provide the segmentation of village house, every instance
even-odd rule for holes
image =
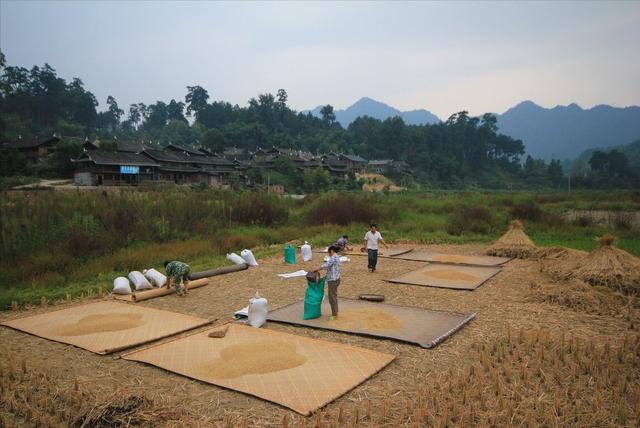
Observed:
[[[156,162],[143,155],[135,153],[119,152],[110,152],[99,150],[84,151],[78,158],[72,160],[76,167],[74,175],[74,183],[81,186],[88,185],[95,186],[99,186],[103,185],[107,186],[138,185],[147,182],[152,182],[155,178],[160,165]]]
[[[15,150],[25,156],[28,160],[36,162],[44,159],[51,155],[55,150],[56,146],[61,140],[55,135],[54,136],[42,139],[26,140],[19,139],[18,141],[8,142],[4,142],[0,145],[0,149],[5,150]]]

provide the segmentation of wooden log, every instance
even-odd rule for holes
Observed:
[[[147,300],[152,298],[159,297],[175,293],[175,289],[173,287],[169,288],[163,287],[161,288],[148,290],[137,292],[131,294],[131,301],[137,302]],[[189,290],[197,288],[208,285],[209,281],[207,277],[199,280],[190,281],[188,285]]]
[[[207,278],[228,273],[237,272],[237,271],[246,270],[249,266],[246,264],[241,264],[239,265],[234,265],[205,271],[193,273],[189,275],[189,280],[196,280],[204,278]]]

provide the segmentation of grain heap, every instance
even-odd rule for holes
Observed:
[[[640,293],[640,260],[627,252],[612,246],[615,239],[612,235],[606,235],[599,239],[599,247],[582,259],[579,266],[571,276],[582,280],[594,285],[599,285],[606,286],[627,294],[636,294]]]
[[[493,256],[506,257],[527,258],[533,255],[536,249],[535,245],[527,235],[523,231],[522,223],[517,220],[513,220],[510,228],[501,238],[488,248],[486,254]]]

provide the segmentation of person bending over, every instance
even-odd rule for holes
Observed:
[[[338,254],[338,246],[333,245],[328,248],[329,259],[315,271],[325,270],[327,271],[326,278],[328,289],[328,296],[332,314],[329,318],[329,320],[334,320],[338,314],[338,288],[340,284],[340,258]]]
[[[178,261],[164,261],[167,279],[167,288],[169,288],[173,285],[176,291],[179,296],[185,296],[188,291],[189,276],[191,272],[190,266],[185,263]]]
[[[365,234],[363,243],[362,252],[366,248],[368,255],[368,266],[369,272],[375,272],[377,264],[378,250],[378,242],[381,242],[385,248],[389,248],[388,246],[377,229],[377,225],[375,223],[370,225],[370,230]]]
[[[345,251],[353,251],[353,248],[348,246],[348,242],[349,238],[348,235],[343,235],[342,237],[338,239],[336,243],[334,244],[338,249],[338,253],[341,253]]]

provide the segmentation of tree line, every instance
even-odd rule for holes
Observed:
[[[47,64],[29,69],[9,65],[0,51],[0,137],[3,141],[48,136],[52,134],[109,141],[129,139],[203,147],[218,153],[229,147],[253,150],[259,147],[285,147],[317,153],[338,152],[357,154],[369,159],[392,159],[406,162],[414,172],[413,177],[417,182],[434,185],[458,186],[472,184],[484,187],[557,188],[563,180],[563,172],[559,161],[546,162],[526,156],[523,142],[499,133],[497,120],[493,113],[471,118],[466,110],[453,114],[446,121],[431,125],[407,125],[398,117],[382,120],[360,116],[345,129],[338,123],[331,105],[323,106],[320,117],[293,110],[288,104],[288,95],[285,89],[278,89],[276,94],[266,93],[250,99],[245,107],[213,99],[206,89],[197,85],[187,87],[184,100],[157,101],[152,104],[137,103],[124,107],[112,96],[107,97],[104,111],[98,111],[99,102],[78,77],[69,82],[58,76],[54,68]],[[399,171],[389,170],[388,175],[399,175]],[[69,147],[65,153],[72,153],[74,149]]]

